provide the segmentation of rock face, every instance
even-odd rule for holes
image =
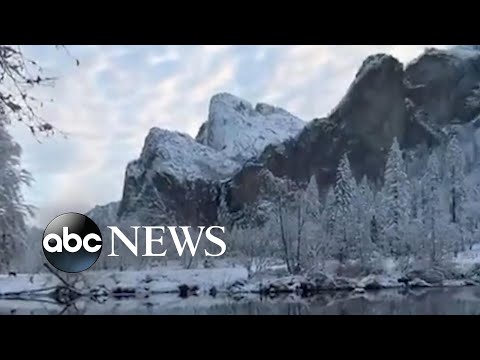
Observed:
[[[210,147],[220,152],[222,156],[242,162],[259,155],[268,145],[281,142],[288,138],[297,134],[306,125],[303,121],[284,110],[267,104],[259,103],[254,107],[247,101],[226,93],[214,95],[210,102],[208,121],[202,125],[196,138],[199,143]]]
[[[240,171],[245,160],[262,152],[268,144],[277,143],[297,134],[304,125],[303,121],[281,109],[260,103],[254,108],[246,101],[228,94],[218,94],[211,99],[209,119],[201,128],[196,140],[185,134],[154,128],[148,133],[140,158],[128,164],[125,177],[123,197],[119,207],[118,214],[120,219],[135,216],[144,223],[163,222],[178,222],[201,225],[215,223],[219,201],[219,193],[222,182],[232,177],[236,172]]]
[[[395,136],[403,147],[413,147],[420,144],[433,145],[448,139],[442,127],[454,123],[464,124],[480,114],[480,100],[478,106],[466,106],[480,81],[480,52],[476,49],[453,48],[449,50],[428,50],[421,56],[405,67],[392,56],[381,54],[370,56],[364,61],[346,95],[328,117],[311,121],[296,137],[288,139],[281,144],[268,146],[255,166],[246,166],[241,172],[237,173],[232,181],[233,188],[229,190],[231,208],[234,212],[242,204],[258,197],[260,168],[267,168],[276,176],[289,178],[299,182],[307,182],[311,175],[315,175],[320,188],[324,188],[334,183],[336,171],[340,157],[347,152],[355,176],[359,179],[365,175],[374,181],[381,181],[388,151]],[[250,185],[245,187],[245,181]]]
[[[150,131],[139,159],[132,162],[127,166],[123,195],[117,212],[120,218],[135,215],[145,222],[158,221],[160,214],[171,214],[178,222],[212,224],[216,221],[220,193],[224,194],[229,211],[236,212],[259,199],[262,186],[262,170],[267,169],[276,176],[287,177],[298,182],[305,182],[314,174],[322,191],[333,182],[340,157],[347,152],[355,176],[359,178],[365,175],[372,180],[381,181],[387,154],[394,137],[398,138],[401,147],[412,147],[418,144],[432,145],[446,139],[442,127],[451,124],[465,124],[480,115],[480,101],[473,101],[480,81],[480,51],[474,46],[460,46],[446,50],[429,50],[406,66],[391,56],[383,54],[372,55],[365,60],[343,99],[327,117],[313,120],[306,124],[286,111],[266,104],[258,104],[254,107],[246,101],[227,94],[218,94],[212,98],[207,122],[203,124],[195,139],[183,134],[157,129]]]
[[[391,56],[377,55],[366,59],[345,97],[327,118],[316,119],[309,123],[296,139],[277,146],[269,146],[261,157],[263,163],[274,175],[291,177],[296,180],[305,181],[314,173],[319,184],[329,184],[333,182],[340,157],[347,151],[350,156],[353,170],[359,177],[365,174],[373,178],[378,177],[383,170],[385,154],[389,147],[394,136],[403,139],[407,121],[405,99],[405,89],[403,85],[403,69],[401,64]]]
[[[149,223],[161,220],[200,223],[212,223],[216,218],[218,182],[229,177],[240,168],[240,164],[224,156],[210,147],[202,145],[186,134],[153,128],[146,139],[140,158],[128,164],[126,171],[123,196],[118,213],[120,218],[124,217],[135,216],[141,221]]]
[[[453,122],[465,123],[473,119],[478,113],[478,108],[465,106],[466,100],[471,94],[473,89],[479,84],[480,76],[480,51],[474,47],[459,46],[447,51],[442,51],[434,49],[429,49],[422,56],[415,60],[406,68],[405,79],[408,86],[408,96],[416,106],[420,107],[434,120],[436,124],[443,125]]]

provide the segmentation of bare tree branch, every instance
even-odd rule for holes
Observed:
[[[39,134],[48,136],[57,133],[67,135],[41,117],[39,109],[43,107],[44,102],[32,94],[34,89],[45,86],[54,86],[57,79],[56,77],[44,75],[44,69],[34,60],[30,59],[25,56],[21,46],[0,45],[0,105],[5,116],[2,116],[2,120],[8,122],[17,121],[25,123],[35,137]],[[56,45],[57,49],[63,49],[69,56],[73,58],[65,45]],[[79,60],[75,59],[77,66],[79,65]]]

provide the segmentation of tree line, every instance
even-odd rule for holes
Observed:
[[[478,235],[479,219],[479,195],[477,183],[466,176],[466,156],[456,135],[451,137],[449,142],[422,155],[421,151],[406,152],[401,150],[397,139],[393,140],[387,159],[382,184],[378,185],[364,177],[358,181],[353,175],[347,153],[341,158],[338,166],[335,184],[320,195],[315,176],[311,177],[309,183],[302,187],[289,180],[275,177],[266,169],[263,175],[267,178],[266,196],[246,209],[245,213],[265,214],[260,225],[249,218],[243,222],[234,223],[230,232],[230,240],[234,253],[242,257],[248,270],[251,274],[264,268],[272,258],[282,258],[289,273],[294,274],[316,269],[323,269],[328,261],[333,260],[340,264],[355,262],[366,271],[372,271],[379,259],[390,258],[401,263],[406,268],[419,261],[432,266],[436,266],[452,259],[461,252],[472,249]],[[228,217],[224,203],[220,210],[220,219],[225,222]]]

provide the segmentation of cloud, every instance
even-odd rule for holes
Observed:
[[[150,128],[155,126],[185,132],[195,136],[201,123],[207,119],[209,100],[217,92],[231,92],[252,102],[268,102],[282,107],[306,120],[325,115],[340,101],[364,58],[372,53],[383,52],[391,53],[404,62],[415,58],[427,45],[255,46],[92,46],[70,46],[71,57],[49,46],[26,46],[27,54],[44,64],[47,72],[62,76],[55,87],[43,89],[37,94],[44,98],[54,98],[55,102],[45,107],[41,114],[69,134],[68,140],[57,137],[38,144],[24,127],[17,125],[12,130],[24,149],[24,163],[37,179],[35,185],[26,191],[26,198],[40,208],[37,224],[43,226],[60,212],[71,211],[85,212],[95,205],[120,199],[123,185],[123,178],[126,164],[140,154],[144,139]],[[76,67],[72,57],[80,59],[80,67]]]

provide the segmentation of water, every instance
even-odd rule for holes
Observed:
[[[342,315],[480,315],[480,287],[464,287],[466,288],[421,289],[408,291],[396,289],[363,294],[341,293],[329,293],[309,298],[300,298],[296,296],[286,296],[273,299],[267,299],[256,296],[250,296],[240,299],[234,299],[220,296],[215,298],[205,296],[193,297],[182,299],[174,295],[164,295],[141,299],[111,299],[102,304],[91,301],[77,301],[74,306],[66,307],[59,305],[34,301],[0,300],[0,314],[68,314],[129,315],[133,314],[146,315],[163,314],[188,315]]]

